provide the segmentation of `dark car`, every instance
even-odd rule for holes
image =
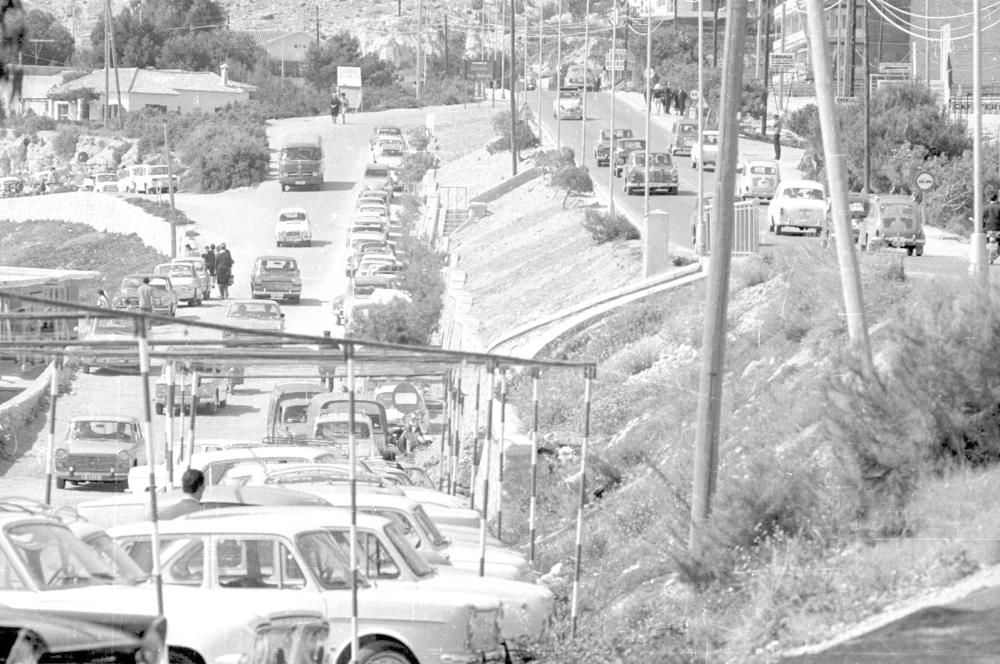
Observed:
[[[624,183],[623,188],[626,194],[641,192],[648,188],[650,194],[661,191],[671,194],[678,194],[678,174],[677,169],[670,155],[664,152],[650,153],[648,172],[649,177],[648,184],[644,186],[647,171],[646,166],[646,152],[641,150],[637,150],[630,153],[624,171]]]
[[[611,145],[612,139],[616,140],[622,138],[633,138],[633,133],[631,129],[623,128],[615,129],[613,133],[610,129],[602,129],[595,143],[594,150],[594,156],[597,166],[609,166],[611,158]]]
[[[263,256],[256,259],[251,275],[251,292],[254,299],[260,298],[300,302],[302,287],[301,274],[296,259],[288,256]]]
[[[615,141],[613,152],[613,165],[615,176],[619,178],[622,174],[629,154],[636,150],[645,150],[645,140],[634,138],[623,138]]]
[[[150,285],[153,289],[153,313],[161,315],[174,316],[178,305],[178,300],[169,276],[153,274],[132,274],[124,277],[119,293],[115,297],[112,302],[112,309],[139,312],[138,289],[143,284],[143,279],[148,277]]]

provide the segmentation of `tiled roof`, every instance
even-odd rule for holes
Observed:
[[[183,91],[241,93],[246,87],[232,81],[230,85],[223,85],[222,78],[214,72],[194,72],[179,70],[165,70],[133,68],[119,68],[118,75],[122,91],[155,94],[176,95]],[[60,92],[87,87],[96,90],[102,90],[104,86],[104,70],[96,70],[85,76],[55,88],[50,92]],[[111,87],[115,85],[113,71],[111,77]]]
[[[242,32],[251,38],[256,45],[263,47],[284,37],[294,35],[305,35],[312,38],[310,34],[300,31],[288,31],[277,29],[260,29],[256,30],[248,30]]]

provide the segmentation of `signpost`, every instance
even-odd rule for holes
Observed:
[[[404,414],[408,414],[415,411],[419,408],[420,396],[418,391],[411,383],[402,382],[397,385],[392,394],[393,407],[400,412]]]
[[[936,183],[933,175],[927,172],[922,172],[917,175],[915,182],[917,187],[921,191],[920,202],[921,223],[926,223],[926,198],[928,191],[934,188]]]
[[[474,61],[470,63],[470,72],[474,80],[482,81],[491,80],[492,76],[492,63],[489,61]]]
[[[605,68],[609,71],[624,71],[635,64],[635,58],[624,49],[614,49],[613,52],[609,52],[605,57]]]
[[[360,67],[353,67],[337,66],[337,85],[340,91],[347,95],[348,101],[350,107],[356,110],[361,110],[363,101],[361,71]]]
[[[795,71],[796,62],[794,53],[772,52],[769,59],[769,71],[776,73],[783,73]]]

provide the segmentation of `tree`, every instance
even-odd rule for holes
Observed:
[[[39,65],[63,65],[68,63],[74,52],[75,47],[72,35],[56,18],[53,14],[37,9],[32,9],[25,14],[24,21],[27,39],[23,53],[23,63]]]
[[[190,71],[217,71],[222,63],[236,65],[245,71],[253,68],[261,58],[266,57],[265,52],[254,44],[253,40],[247,35],[224,30],[200,31],[177,34],[167,39],[157,57],[157,66],[166,69],[182,69]]]
[[[329,38],[319,47],[311,43],[306,52],[306,56],[304,77],[314,88],[320,91],[330,90],[336,83],[336,66],[358,66],[361,59],[360,41],[345,30],[338,33]]]
[[[564,209],[569,196],[574,193],[589,193],[593,191],[593,181],[586,166],[578,166],[568,165],[562,167],[553,174],[550,181],[551,186],[566,191],[562,203]]]

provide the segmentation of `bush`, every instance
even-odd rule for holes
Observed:
[[[786,128],[799,136],[806,137],[810,136],[818,132],[819,124],[818,107],[814,104],[808,104],[793,111],[789,116],[784,128]]]
[[[452,105],[474,101],[474,82],[453,78],[448,78],[437,80],[430,80],[422,89],[422,96],[421,101],[423,105]]]
[[[586,166],[577,166],[567,165],[558,169],[550,178],[550,185],[556,188],[565,190],[565,195],[562,204],[564,209],[566,202],[571,194],[589,193],[593,192],[593,181]]]
[[[402,108],[415,108],[419,107],[414,90],[397,81],[388,86],[380,87],[366,88],[364,92],[364,111],[375,111]]]
[[[372,306],[359,315],[353,316],[347,326],[345,333],[348,338],[414,345],[425,345],[430,337],[414,323],[419,317],[415,304],[398,299],[387,304]]]
[[[63,159],[68,160],[73,158],[76,153],[76,148],[81,132],[79,128],[74,125],[63,125],[59,130],[52,143],[55,154]]]
[[[269,169],[270,153],[265,136],[248,134],[238,126],[220,123],[211,123],[199,127],[181,144],[181,154],[189,169],[186,179],[191,187],[197,191],[214,192],[236,187],[254,185],[264,180]]]
[[[401,172],[401,179],[404,184],[414,185],[422,181],[427,171],[437,167],[437,159],[431,152],[410,152],[404,157]]]
[[[406,139],[408,147],[411,151],[420,152],[427,150],[429,146],[432,135],[425,125],[424,125],[409,128],[406,132]]]
[[[584,228],[599,245],[617,239],[632,240],[641,238],[639,231],[620,213],[616,213],[615,218],[611,218],[608,212],[592,209],[587,209],[582,224]]]
[[[543,173],[550,176],[563,167],[575,165],[575,152],[570,148],[565,146],[558,150],[547,150],[535,154],[534,159],[536,166],[540,167]]]
[[[510,142],[510,111],[501,111],[493,116],[492,126],[497,138],[498,150],[509,150]],[[530,126],[523,118],[518,117],[515,123],[515,143],[518,151],[524,150],[535,147],[540,143]]]

